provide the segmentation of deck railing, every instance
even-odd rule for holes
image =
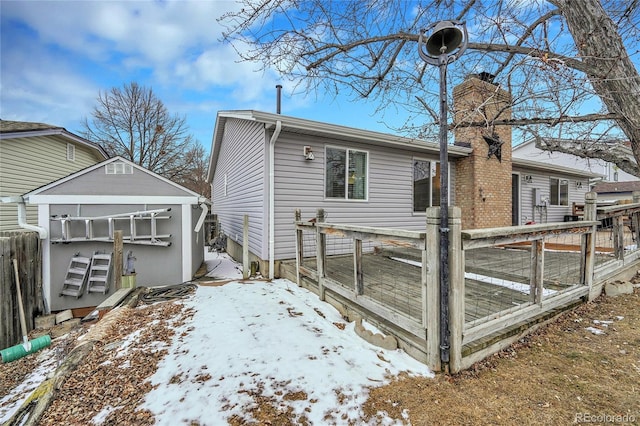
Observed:
[[[625,264],[640,258],[640,251],[638,245],[640,238],[640,193],[634,193],[633,203],[616,205],[597,208],[597,219],[600,223],[596,235],[596,250],[598,254],[596,262],[596,277],[605,276],[621,268]]]
[[[446,320],[449,333],[449,371],[459,371],[516,341],[528,327],[546,320],[567,307],[595,297],[601,292],[603,279],[640,255],[640,251],[626,240],[640,241],[640,203],[602,208],[596,208],[596,194],[588,193],[585,200],[584,219],[580,221],[473,230],[462,230],[460,208],[451,207],[449,213],[449,272],[448,317],[440,314],[439,252],[440,208],[427,208],[425,232],[397,229],[326,223],[323,209],[310,221],[301,221],[299,210],[296,214],[296,252],[298,283],[307,278],[322,299],[327,298],[327,292],[365,313],[376,317],[386,328],[417,337],[423,346],[421,351],[430,367],[438,371],[441,367],[440,322]],[[611,245],[606,251],[602,249],[604,243],[597,240],[606,234]]]
[[[323,210],[319,210],[317,216],[311,221],[302,221],[297,211],[295,224],[297,248],[296,252],[298,283],[306,276],[317,283],[317,291],[320,298],[325,301],[327,291],[350,301],[353,305],[373,314],[419,339],[425,340],[429,321],[436,325],[437,311],[429,307],[428,300],[437,301],[437,294],[429,295],[427,285],[427,251],[426,232],[397,229],[325,223]],[[315,247],[315,253],[308,248],[312,243]],[[311,230],[316,231],[313,239]]]

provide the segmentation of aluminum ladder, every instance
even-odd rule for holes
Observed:
[[[86,282],[91,262],[91,258],[83,257],[78,253],[72,257],[64,281],[62,290],[58,296],[72,296],[78,298],[82,296]]]
[[[111,276],[112,262],[112,253],[105,253],[95,252],[91,259],[91,263],[87,280],[87,293],[100,293],[104,294],[108,293]]]

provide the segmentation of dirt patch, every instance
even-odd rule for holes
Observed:
[[[416,425],[435,424],[511,425],[516,424],[570,424],[575,422],[640,424],[640,290],[636,288],[634,294],[610,298],[602,297],[561,316],[559,320],[516,343],[506,350],[477,364],[471,369],[454,376],[439,375],[434,379],[403,377],[389,385],[371,390],[369,399],[364,408],[367,418],[375,418],[377,412],[384,411],[399,421]]]

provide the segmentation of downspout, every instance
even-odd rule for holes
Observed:
[[[275,144],[281,132],[282,123],[277,119],[274,132],[270,138],[269,149],[269,211],[269,279],[274,279],[274,273],[275,263],[274,259],[275,255],[275,192],[274,188],[275,182],[275,175],[274,171],[275,165]]]
[[[199,232],[203,225],[205,220],[208,213],[208,208],[203,197],[198,198],[198,203],[202,211],[202,212],[195,226],[194,231],[195,233],[199,233]]]
[[[48,234],[47,230],[45,228],[33,225],[27,224],[26,213],[26,207],[24,199],[20,196],[16,196],[12,197],[0,197],[0,201],[4,203],[17,203],[17,212],[18,224],[21,228],[26,229],[31,231],[35,231],[39,233],[39,237],[42,241],[47,238]]]

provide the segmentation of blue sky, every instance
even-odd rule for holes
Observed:
[[[257,64],[241,63],[232,47],[219,41],[222,29],[215,19],[237,6],[233,1],[11,1],[1,0],[0,5],[0,118],[7,120],[42,122],[63,127],[72,132],[81,133],[81,119],[90,116],[99,92],[134,81],[151,88],[172,114],[184,115],[192,133],[209,150],[217,110],[254,109],[275,113],[276,103],[276,84],[283,84],[282,114],[381,131],[387,130],[373,115],[375,107],[363,101],[354,103],[345,98],[317,95],[292,94],[293,87],[270,72],[257,72]]]

